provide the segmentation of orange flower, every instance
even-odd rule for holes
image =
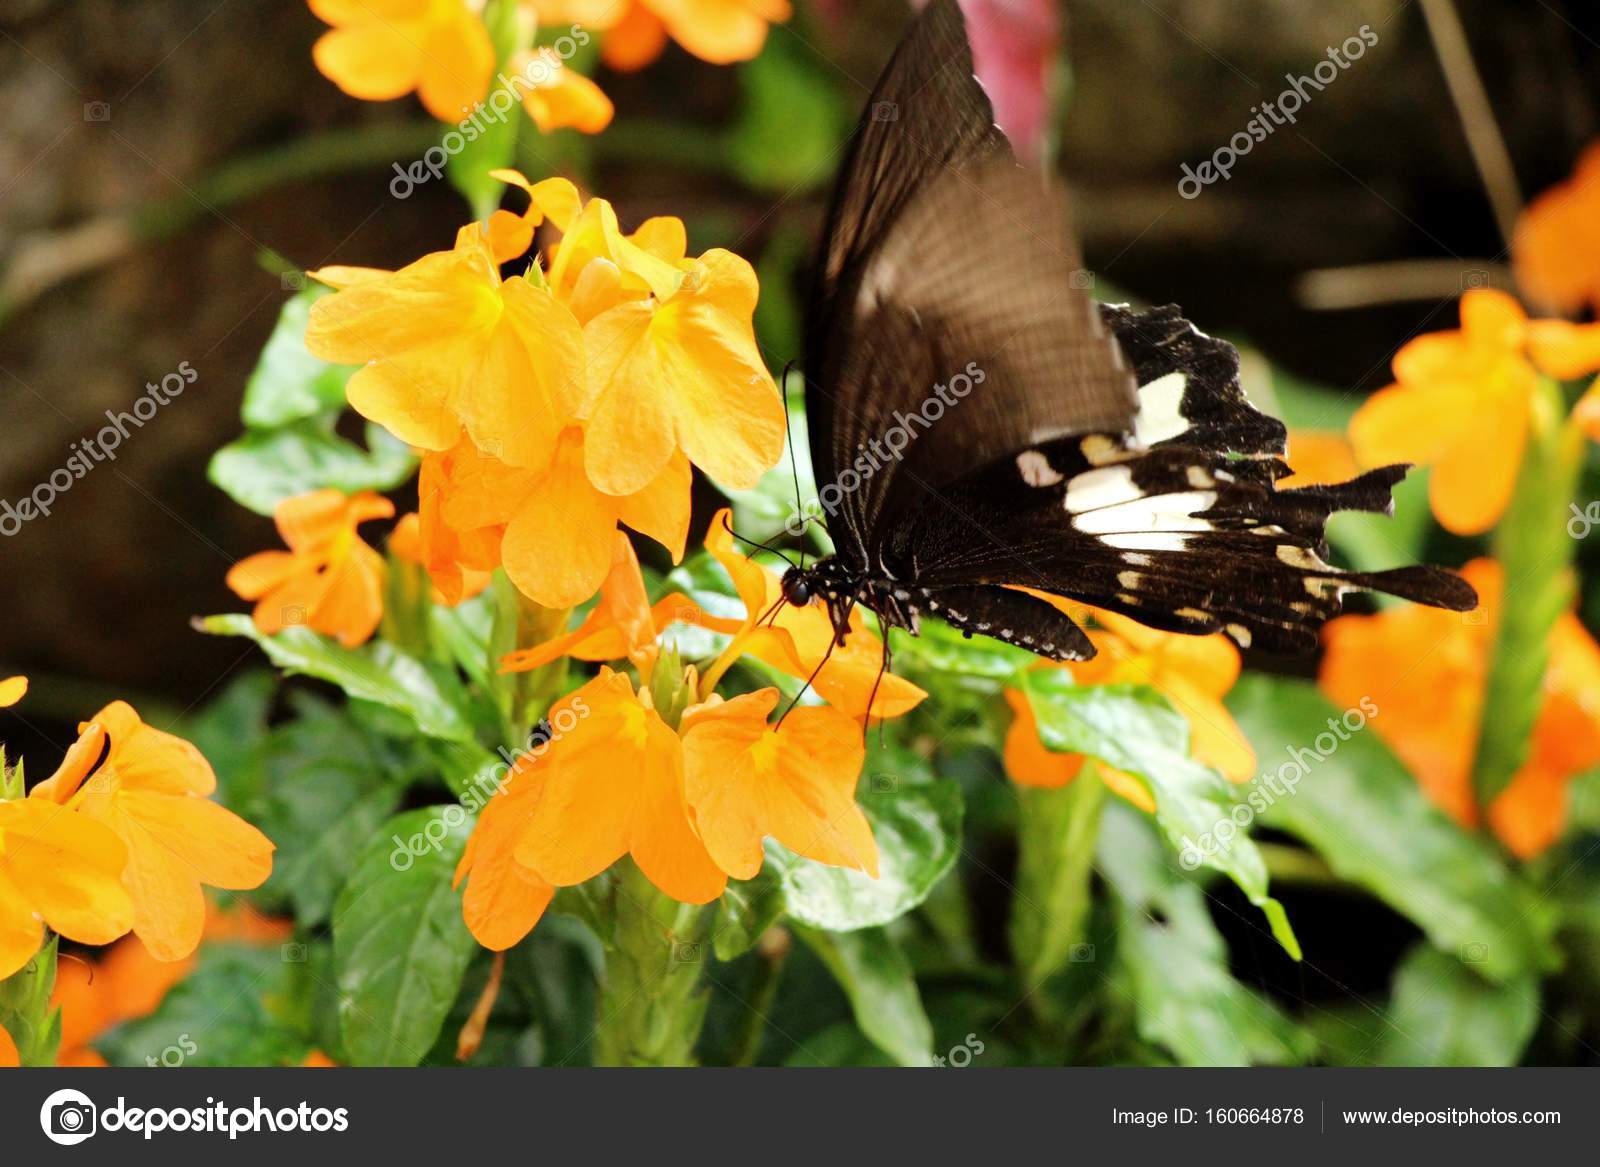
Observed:
[[[206,918],[202,885],[238,890],[257,887],[270,875],[273,844],[258,830],[208,798],[215,790],[215,776],[205,758],[188,742],[144,724],[130,705],[116,701],[80,727],[80,736],[55,774],[32,791],[27,802],[44,807],[53,802],[78,813],[56,817],[105,824],[127,851],[121,881],[132,901],[132,928],[158,960],[173,961],[188,956],[199,943]]]
[[[308,0],[312,12],[333,28],[317,41],[312,52],[319,71],[348,95],[365,100],[388,100],[416,91],[429,112],[440,121],[457,122],[487,95],[495,63],[494,47],[476,6],[464,0]]]
[[[592,80],[565,64],[551,48],[541,48],[533,52],[520,54],[511,62],[517,72],[531,83],[521,91],[524,108],[539,130],[546,133],[563,128],[572,128],[587,134],[597,134],[609,125],[615,112],[612,102]]]
[[[1326,650],[1318,683],[1333,702],[1349,705],[1370,697],[1382,713],[1370,724],[1416,778],[1431,800],[1464,826],[1476,827],[1481,814],[1472,789],[1472,770],[1484,707],[1487,674],[1503,587],[1503,574],[1497,562],[1478,558],[1460,573],[1478,590],[1483,612],[1456,614],[1415,606],[1396,607],[1371,616],[1347,615],[1330,622],[1325,631]],[[1565,613],[1552,629],[1542,708],[1533,730],[1528,760],[1487,810],[1489,825],[1513,853],[1526,857],[1540,852],[1558,836],[1565,817],[1565,786],[1572,776],[1600,763],[1600,651],[1575,614]]]
[[[420,516],[414,512],[400,517],[389,538],[388,546],[391,553],[401,561],[426,570],[429,564],[429,558],[423,542]],[[433,602],[448,606],[454,606],[481,593],[492,582],[492,570],[479,570],[462,566],[456,574],[460,576],[449,592],[435,584],[432,590]],[[441,569],[448,583],[455,578],[447,567]]]
[[[604,61],[615,70],[631,71],[652,63],[660,54],[668,34],[692,54],[707,62],[722,64],[751,59],[761,52],[770,24],[786,21],[792,13],[788,0],[632,0],[532,0],[542,22],[575,23],[607,33],[602,50]]]
[[[305,338],[308,349],[323,360],[363,366],[349,380],[346,393],[352,407],[412,446],[439,453],[457,445],[464,428],[480,448],[514,466],[540,470],[551,461],[560,432],[577,405],[585,382],[582,336],[570,310],[523,275],[501,280],[492,243],[478,223],[461,228],[452,251],[430,253],[397,272],[330,267],[308,274],[340,290],[313,304]]]
[[[724,701],[718,698],[685,714],[682,742],[687,796],[698,831],[713,860],[733,878],[752,879],[763,865],[763,839],[770,836],[795,853],[827,865],[858,870],[878,877],[878,854],[871,827],[853,797],[866,752],[859,725],[852,719],[827,707],[796,707],[776,728],[767,723],[779,700],[778,690],[770,688]]]
[[[508,654],[500,663],[502,672],[529,671],[565,656],[587,661],[608,661],[627,657],[645,671],[653,661],[655,640],[674,622],[683,621],[709,626],[720,624],[708,617],[682,593],[672,593],[651,607],[632,542],[620,530],[614,536],[611,566],[601,586],[599,601],[577,628],[533,647]]]
[[[721,895],[727,876],[713,861],[695,830],[685,793],[684,759],[680,739],[651,705],[648,689],[636,693],[628,677],[603,668],[599,676],[576,691],[569,700],[580,715],[572,729],[553,742],[548,752],[525,771],[542,781],[542,789],[524,820],[513,858],[557,886],[575,885],[596,876],[625,855],[631,855],[645,876],[666,894],[684,903],[706,903]]]
[[[531,760],[519,764],[482,810],[457,867],[454,880],[455,887],[467,880],[463,898],[463,916],[469,930],[482,946],[499,952],[518,944],[539,921],[554,896],[554,886],[518,859],[517,850],[527,819],[543,792],[544,772]],[[553,716],[574,706],[570,699],[551,711]]]
[[[1200,637],[1156,631],[1115,613],[1089,609],[1096,625],[1087,632],[1098,653],[1088,661],[1036,666],[1066,668],[1078,685],[1135,684],[1151,686],[1167,697],[1189,723],[1191,755],[1237,784],[1247,781],[1255,771],[1255,751],[1221,701],[1237,680],[1241,666],[1237,649],[1223,634]],[[1003,758],[1008,774],[1021,785],[1047,787],[1063,786],[1077,776],[1084,758],[1050,751],[1040,741],[1037,724],[1026,696],[1009,688],[1004,694],[1015,716],[1005,741]],[[1100,772],[1109,789],[1150,813],[1156,808],[1142,780],[1103,766]]]
[[[12,706],[19,702],[27,692],[28,682],[26,678],[21,676],[14,676],[0,680],[0,708]]]
[[[135,920],[135,907],[121,881],[129,852],[117,835],[103,825],[31,798],[0,801],[0,981],[25,966],[43,944],[45,927],[82,944],[107,944],[126,933]]]
[[[602,600],[577,629],[503,658],[503,671],[523,671],[539,667],[563,655],[590,661],[614,660],[626,656],[636,661],[672,623],[689,623],[733,636],[731,643],[706,672],[699,692],[708,698],[727,668],[741,655],[750,655],[794,677],[813,678],[813,688],[822,698],[854,719],[866,716],[868,698],[872,698],[871,716],[883,718],[904,715],[927,695],[906,679],[881,672],[883,661],[882,641],[865,627],[859,612],[852,614],[851,631],[844,647],[833,646],[833,627],[820,599],[803,609],[784,604],[770,621],[757,628],[757,620],[772,611],[781,593],[781,577],[736,551],[728,525],[732,513],[725,508],[714,515],[705,547],[726,568],[747,611],[743,620],[708,615],[683,593],[671,593],[651,606],[631,547],[618,546],[601,590]]]
[[[1289,463],[1294,473],[1277,481],[1276,488],[1282,490],[1311,485],[1343,483],[1355,477],[1359,472],[1355,454],[1348,440],[1340,433],[1310,430],[1293,430],[1289,438]]]
[[[1406,344],[1393,359],[1396,383],[1374,394],[1353,416],[1349,432],[1359,460],[1368,467],[1402,461],[1431,465],[1430,500],[1440,523],[1457,534],[1476,534],[1493,526],[1509,503],[1526,442],[1532,396],[1538,384],[1534,363],[1551,375],[1567,379],[1600,368],[1600,325],[1577,326],[1558,321],[1530,322],[1514,299],[1495,290],[1473,289],[1461,298],[1461,330],[1423,335]]]
[[[1552,310],[1572,314],[1586,305],[1600,311],[1600,142],[1591,144],[1580,158],[1570,179],[1547,190],[1530,204],[1518,222],[1513,241],[1513,260],[1517,280],[1530,299]]]
[[[457,883],[467,878],[463,912],[470,931],[485,946],[501,950],[518,942],[538,922],[557,886],[574,886],[596,876],[627,854],[658,889],[683,903],[706,903],[722,894],[728,877],[751,878],[760,870],[767,836],[818,862],[878,874],[878,854],[870,825],[853,799],[865,752],[858,724],[839,712],[821,707],[796,708],[778,727],[767,724],[780,696],[772,687],[724,702],[720,697],[686,709],[676,730],[655,710],[649,688],[636,689],[626,676],[603,667],[600,674],[551,710],[554,736],[544,752],[519,759],[507,782],[483,811],[456,872]]]
[[[596,487],[615,496],[634,493],[651,481],[679,449],[720,483],[736,489],[749,488],[779,460],[784,439],[782,398],[755,345],[752,320],[758,289],[754,271],[742,258],[717,248],[689,259],[683,223],[669,216],[647,220],[631,235],[622,234],[614,209],[603,198],[582,202],[571,183],[558,179],[532,184],[515,171],[496,171],[498,177],[527,191],[539,214],[564,234],[551,253],[546,283],[582,324],[588,371],[585,395],[576,412],[587,432],[585,467]],[[505,219],[499,233],[505,239],[521,239]],[[536,222],[533,206],[524,218]]]
[[[512,582],[535,603],[554,608],[571,607],[591,597],[610,570],[615,534],[620,522],[655,539],[681,559],[689,521],[691,473],[687,459],[675,454],[655,479],[636,492],[620,497],[599,492],[584,472],[584,432],[574,425],[565,431],[549,468],[536,472],[511,467],[464,442],[444,455],[425,455],[422,470],[421,539],[436,586],[452,599],[462,593],[457,574],[503,566]]]
[[[13,1039],[4,1026],[0,1024],[0,1068],[12,1068],[20,1066],[20,1057],[18,1049]]]
[[[382,617],[385,565],[381,556],[358,537],[358,524],[394,515],[393,503],[367,491],[350,497],[330,488],[282,500],[275,509],[275,523],[289,551],[265,551],[242,560],[227,573],[227,585],[243,599],[257,601],[252,618],[262,634],[275,635],[291,624],[303,624],[352,648],[371,638]]]

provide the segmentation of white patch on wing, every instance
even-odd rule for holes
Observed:
[[[1209,521],[1193,516],[1213,506],[1217,497],[1215,491],[1189,491],[1158,495],[1141,496],[1135,500],[1086,512],[1072,518],[1073,526],[1084,533],[1101,535],[1115,533],[1208,531],[1214,529]]]
[[[1019,471],[1025,482],[1030,486],[1040,488],[1053,486],[1061,482],[1064,476],[1053,468],[1045,455],[1037,450],[1027,450],[1017,455],[1016,462]]]
[[[1186,375],[1176,372],[1156,379],[1138,390],[1139,407],[1134,419],[1135,433],[1140,442],[1147,446],[1178,436],[1190,427],[1181,412],[1181,403],[1186,383]]]
[[[1134,501],[1143,497],[1143,492],[1134,484],[1131,469],[1127,464],[1099,468],[1075,475],[1068,483],[1065,501],[1066,510],[1074,514]]]
[[[1099,536],[1101,542],[1108,546],[1122,550],[1159,552],[1170,551],[1182,551],[1186,546],[1189,535],[1180,533],[1162,532],[1148,532],[1144,533],[1122,533]]]

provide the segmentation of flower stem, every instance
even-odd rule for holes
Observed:
[[[612,934],[597,1009],[596,1064],[608,1066],[685,1066],[695,1064],[694,1050],[705,1016],[709,996],[701,978],[712,914],[710,906],[680,904],[652,886],[630,859],[623,859],[614,869],[611,912]]]
[[[54,1066],[60,1041],[60,1011],[51,1007],[50,1002],[56,979],[58,940],[52,936],[25,966],[10,977],[0,982],[0,1023],[10,1035],[17,1048],[21,1067]]]
[[[1014,958],[1036,1010],[1044,1008],[1047,1001],[1037,991],[1069,961],[1073,948],[1084,941],[1091,907],[1090,881],[1094,852],[1106,791],[1096,763],[1086,760],[1075,779],[1064,788],[1019,788],[1020,816],[1018,886],[1013,903],[1010,936]]]
[[[1566,527],[1581,468],[1584,438],[1575,425],[1564,420],[1564,404],[1559,384],[1543,379],[1531,406],[1527,446],[1513,498],[1493,537],[1493,552],[1503,568],[1505,582],[1487,685],[1483,722],[1475,760],[1474,787],[1480,806],[1486,807],[1502,792],[1525,761],[1534,723],[1540,710],[1543,679],[1548,662],[1550,633],[1555,623],[1573,602],[1575,583],[1572,567],[1575,544]]]

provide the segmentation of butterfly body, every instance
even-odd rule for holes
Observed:
[[[825,602],[838,644],[844,644],[855,604],[873,610],[883,625],[917,633],[923,616],[937,616],[965,633],[991,636],[1055,660],[1087,659],[1095,649],[1070,612],[1089,604],[1171,632],[1227,634],[1242,645],[1297,652],[1315,649],[1317,631],[1351,589],[1381,590],[1445,608],[1471,609],[1477,597],[1459,577],[1420,565],[1371,574],[1331,567],[1322,527],[1335,510],[1390,511],[1390,489],[1407,467],[1383,467],[1337,485],[1279,489],[1288,473],[1285,428],[1247,402],[1233,346],[1197,331],[1174,305],[1141,311],[1092,301],[1060,185],[1017,165],[976,78],[956,0],[930,0],[893,57],[871,98],[834,194],[808,317],[805,367],[812,459],[837,553],[783,577],[789,603]]]

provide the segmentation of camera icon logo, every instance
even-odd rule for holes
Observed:
[[[44,1134],[53,1142],[60,1145],[76,1145],[93,1136],[97,1129],[97,1107],[84,1093],[68,1088],[55,1091],[46,1098],[40,1109],[40,1121]]]
[[[111,119],[111,107],[108,102],[100,101],[92,101],[84,104],[83,109],[83,121],[91,123],[106,123]]]

